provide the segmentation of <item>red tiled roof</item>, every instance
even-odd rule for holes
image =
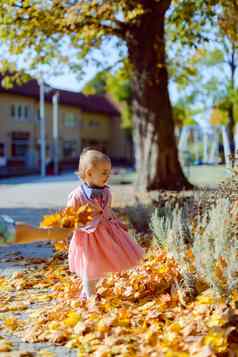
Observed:
[[[97,113],[107,114],[113,116],[119,116],[120,113],[116,106],[104,95],[85,95],[81,93],[77,92],[73,92],[64,90],[60,90],[53,88],[52,92],[49,92],[45,97],[46,101],[50,102],[54,93],[54,90],[59,92],[59,103],[61,104],[78,107],[84,112]],[[37,81],[33,79],[22,85],[21,86],[17,85],[10,89],[4,89],[0,83],[0,93],[9,93],[39,99],[39,86]]]

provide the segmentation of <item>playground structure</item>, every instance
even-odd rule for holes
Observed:
[[[196,164],[202,163],[203,164],[219,164],[221,160],[219,148],[222,143],[224,155],[224,160],[227,167],[229,167],[231,163],[230,155],[231,153],[229,139],[226,128],[225,126],[211,126],[203,127],[200,125],[195,125],[193,126],[184,126],[181,130],[178,140],[179,157],[182,163],[186,166],[188,166],[189,156],[191,161],[192,161]],[[238,131],[236,127],[235,138],[235,153],[238,149]],[[191,158],[191,150],[189,149],[189,145],[193,145],[193,161]]]

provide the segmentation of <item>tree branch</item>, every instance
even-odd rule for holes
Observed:
[[[81,31],[85,26],[89,26],[94,25],[105,31],[105,33],[109,34],[110,35],[114,35],[123,39],[125,39],[126,35],[127,28],[128,28],[127,24],[120,21],[116,19],[110,20],[112,19],[97,19],[90,15],[88,15],[84,17],[83,22],[81,22],[69,24],[69,29],[73,29],[79,31]],[[105,22],[113,22],[118,26],[109,25],[102,23]]]

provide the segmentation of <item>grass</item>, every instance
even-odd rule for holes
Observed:
[[[184,172],[188,178],[194,185],[199,186],[203,186],[216,187],[219,183],[230,175],[229,170],[223,165],[203,165],[199,166],[192,166],[188,169],[184,167]],[[128,171],[124,171],[117,174],[112,175],[110,182],[110,184],[131,184],[135,182],[136,176],[136,172]]]
[[[203,165],[201,166],[192,166],[189,170],[189,172],[186,168],[184,171],[190,182],[191,181],[194,185],[199,186],[203,186],[216,187],[221,181],[230,176],[230,171],[223,165]]]
[[[135,182],[136,176],[136,172],[134,171],[124,171],[117,174],[114,174],[111,176],[109,184],[131,184]]]

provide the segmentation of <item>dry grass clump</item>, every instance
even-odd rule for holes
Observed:
[[[185,286],[193,290],[201,281],[208,286],[217,294],[224,297],[228,300],[234,291],[238,286],[238,190],[238,178],[237,171],[234,171],[232,177],[223,182],[216,191],[206,191],[196,192],[193,197],[194,202],[192,208],[187,202],[182,206],[167,203],[164,207],[156,208],[151,219],[151,228],[154,234],[155,240],[160,247],[167,249],[169,254],[172,255],[177,262],[184,280]]]

